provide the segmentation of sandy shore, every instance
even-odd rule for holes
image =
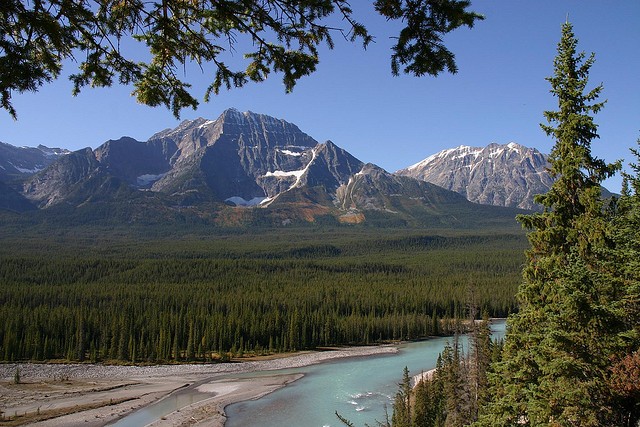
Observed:
[[[223,426],[225,419],[224,408],[229,404],[259,398],[300,378],[301,374],[287,375],[278,374],[277,370],[306,366],[339,358],[368,356],[373,354],[394,353],[397,349],[391,346],[360,347],[318,352],[307,352],[277,359],[222,364],[135,366],[120,366],[81,364],[0,364],[0,426],[19,425],[31,425],[43,427],[80,426],[96,427],[110,424],[140,408],[147,406],[168,396],[184,393],[187,388],[194,388],[205,395],[204,399],[193,404],[188,404],[154,422],[152,426],[187,426],[204,425],[218,427]],[[273,376],[229,378],[229,374],[274,370]],[[21,383],[15,385],[14,376],[19,367]]]
[[[432,370],[425,371],[413,376],[411,379],[411,384],[413,388],[417,387],[417,386],[421,381],[428,380],[432,378],[436,371],[436,369],[430,369]]]

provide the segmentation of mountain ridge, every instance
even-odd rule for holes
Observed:
[[[138,220],[144,216],[170,219],[192,217],[222,225],[260,221],[277,224],[332,218],[335,222],[360,223],[373,219],[396,224],[471,224],[478,221],[474,213],[480,208],[455,193],[410,177],[394,175],[374,165],[365,163],[330,141],[320,143],[291,123],[265,115],[228,109],[215,120],[200,118],[184,121],[174,128],[157,132],[144,142],[127,137],[107,141],[95,149],[86,148],[67,154],[40,171],[12,186],[29,202],[44,211],[76,213],[82,211],[84,217],[106,217],[111,210],[114,217]],[[490,214],[508,221],[516,211],[495,209]]]
[[[36,147],[17,147],[7,143],[0,142],[0,181],[7,183],[13,180],[22,178],[41,171],[60,157],[71,151],[59,148],[51,148],[41,144]]]
[[[484,147],[473,147],[464,145],[454,148],[440,151],[409,167],[399,170],[397,174],[427,181],[462,195],[471,201],[477,203],[533,210],[542,209],[533,200],[534,196],[548,191],[553,181],[547,170],[548,166],[548,156],[533,148],[529,148],[513,142],[504,145],[492,143]]]

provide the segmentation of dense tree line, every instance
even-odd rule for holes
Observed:
[[[0,256],[0,357],[4,360],[71,360],[147,362],[210,361],[251,353],[279,352],[345,344],[365,344],[451,333],[465,310],[464,302],[471,283],[478,289],[479,303],[493,315],[505,315],[514,308],[514,287],[522,261],[523,238],[512,235],[393,236],[368,232],[354,234],[302,232],[294,241],[267,233],[262,240],[249,235],[236,235],[133,241],[129,237],[104,240],[94,247],[91,239],[56,237],[35,241],[9,239]]]

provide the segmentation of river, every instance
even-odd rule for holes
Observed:
[[[439,354],[447,343],[452,343],[453,337],[440,337],[400,345],[397,353],[334,360],[304,367],[282,370],[223,375],[217,378],[252,378],[277,374],[304,374],[302,378],[258,400],[242,402],[228,406],[225,410],[228,418],[225,427],[280,427],[284,426],[335,427],[343,425],[335,415],[336,411],[358,426],[376,426],[378,421],[385,421],[385,406],[391,412],[391,406],[405,367],[409,369],[411,377],[434,368]],[[111,425],[121,427],[135,427],[148,424],[171,412],[211,396],[197,391],[197,387],[190,387],[128,416]],[[492,325],[492,337],[503,338],[505,330],[505,320],[493,320]],[[467,337],[462,336],[459,341],[465,351],[467,346]],[[204,383],[212,378],[206,378],[197,384]]]
[[[398,354],[392,355],[371,356],[353,359],[343,359],[285,371],[304,374],[303,378],[285,387],[258,400],[238,403],[227,407],[225,411],[228,417],[225,427],[277,427],[293,425],[302,425],[311,427],[340,426],[344,425],[335,416],[336,411],[351,421],[357,426],[377,425],[376,421],[384,421],[386,406],[391,417],[391,405],[401,379],[404,367],[407,366],[412,376],[434,368],[439,354],[443,349],[447,342],[452,343],[453,337],[443,337],[400,345]],[[501,320],[492,322],[492,334],[494,338],[503,338],[505,329],[505,322]],[[461,342],[466,350],[467,342],[466,337],[462,337]],[[267,372],[263,375],[273,375],[273,372]],[[255,372],[247,376],[257,376]]]

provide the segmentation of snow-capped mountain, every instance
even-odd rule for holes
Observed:
[[[127,137],[108,141],[94,150],[89,148],[70,153],[11,188],[38,208],[54,212],[64,212],[69,217],[74,212],[84,218],[120,218],[129,222],[152,216],[158,220],[195,218],[220,224],[274,224],[330,218],[334,221],[354,223],[372,220],[387,223],[473,226],[477,218],[500,218],[511,222],[515,211],[492,207],[483,215],[477,215],[479,207],[458,194],[417,179],[391,174],[374,165],[364,163],[330,141],[319,143],[293,124],[265,115],[228,109],[215,120],[201,118],[185,121],[175,128],[162,131],[143,142]]]
[[[57,148],[50,148],[43,145],[36,147],[16,147],[6,143],[0,142],[0,181],[4,182],[8,182],[12,180],[26,177],[42,170],[59,158],[59,157],[69,153],[68,150]]]
[[[540,209],[533,201],[534,195],[546,192],[552,184],[552,180],[547,171],[548,163],[547,156],[535,149],[512,142],[505,145],[493,143],[485,147],[462,146],[442,151],[426,158],[420,162],[396,172],[397,174],[423,180],[456,192],[473,202],[477,203],[528,209]]]

